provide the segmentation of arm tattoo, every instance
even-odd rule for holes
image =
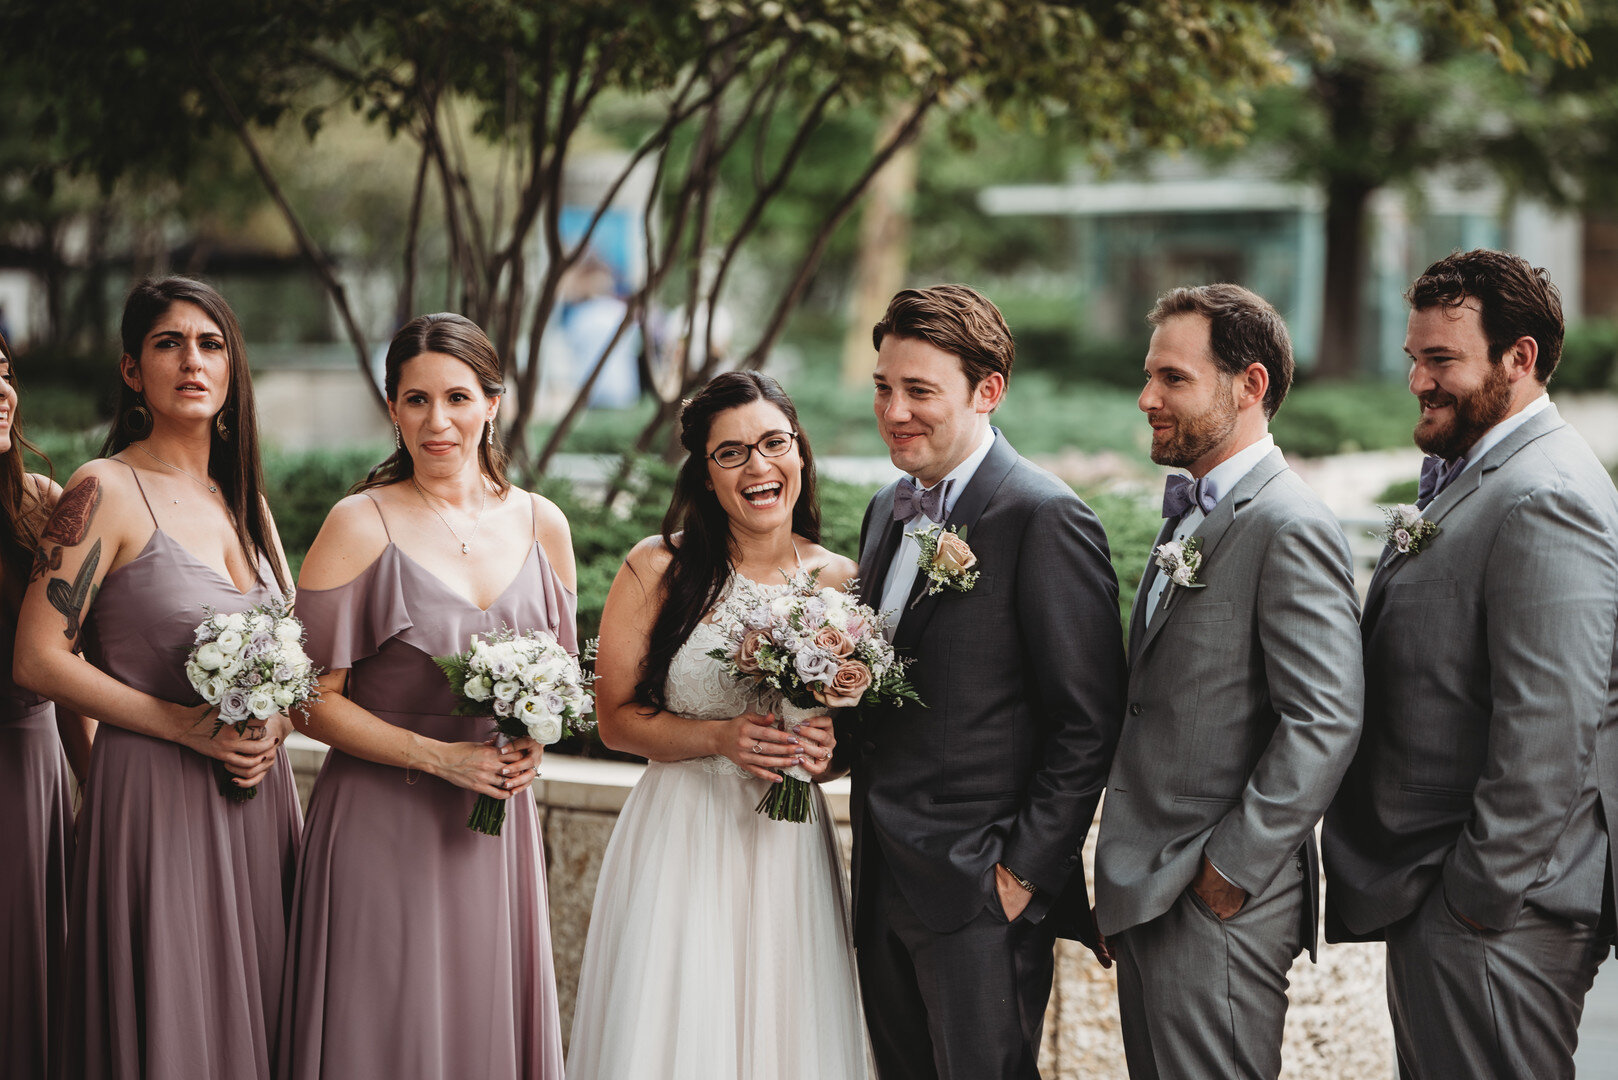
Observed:
[[[87,535],[90,523],[102,500],[99,479],[92,475],[63,495],[40,537],[40,544],[29,580],[38,580],[49,571],[61,568],[63,546],[72,547],[82,542]]]
[[[89,551],[72,585],[62,578],[53,578],[46,583],[46,595],[53,607],[66,617],[67,623],[63,634],[71,641],[76,642],[82,629],[82,616],[88,602],[95,590],[92,583],[99,561],[101,542],[98,538]]]

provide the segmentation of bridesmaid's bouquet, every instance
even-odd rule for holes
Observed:
[[[781,586],[760,586],[736,575],[729,594],[716,613],[715,623],[726,637],[725,644],[708,652],[732,675],[777,695],[793,714],[777,717],[784,730],[792,730],[804,719],[824,713],[826,708],[855,707],[867,702],[897,705],[921,700],[905,676],[904,665],[883,633],[884,616],[858,600],[856,594],[818,585],[818,571],[800,571]],[[755,809],[775,820],[810,821],[814,816],[808,774],[795,765],[784,771],[782,784],[772,784]]]
[[[468,651],[434,658],[458,698],[454,715],[485,717],[494,714],[496,745],[503,745],[508,738],[530,737],[543,745],[554,744],[566,734],[577,734],[593,729],[596,723],[586,718],[595,705],[588,691],[594,680],[551,634],[538,631],[519,632],[504,627],[488,634],[471,636]],[[479,794],[466,826],[474,831],[493,836],[500,836],[506,812],[505,801]]]
[[[208,616],[195,630],[194,645],[184,666],[188,682],[207,703],[218,708],[213,737],[228,724],[244,735],[249,727],[260,726],[273,715],[304,706],[319,697],[315,668],[303,649],[304,628],[281,597],[243,612],[219,613],[207,608]],[[220,793],[239,803],[256,797],[257,787],[244,789],[233,783],[231,775],[218,765],[216,773]]]

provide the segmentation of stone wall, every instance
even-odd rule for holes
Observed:
[[[557,757],[547,758],[533,792],[540,809],[548,866],[550,912],[564,1040],[570,1031],[577,976],[602,856],[618,812],[640,772],[640,766]],[[1302,960],[1293,968],[1282,1075],[1292,1080],[1369,1080],[1393,1075],[1391,1036],[1385,1005],[1380,946],[1323,946],[1317,966]],[[1125,1073],[1113,973],[1102,969],[1087,949],[1073,942],[1058,942],[1055,986],[1046,1019],[1040,1066],[1043,1076],[1057,1080],[1123,1080]],[[324,748],[295,735],[288,745],[304,802]],[[847,816],[847,784],[843,781],[827,786],[828,799],[839,827],[846,861],[851,841]],[[1085,867],[1092,865],[1094,829]]]

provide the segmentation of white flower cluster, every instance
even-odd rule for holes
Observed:
[[[458,692],[465,698],[480,704],[491,703],[496,718],[516,721],[537,742],[548,745],[559,741],[567,730],[578,732],[591,726],[583,720],[595,706],[579,664],[549,633],[529,633],[471,637],[469,651],[464,654],[465,678]]]
[[[1202,565],[1203,557],[1200,551],[1201,537],[1192,536],[1182,540],[1171,540],[1158,545],[1153,552],[1157,567],[1166,573],[1173,585],[1189,588],[1201,587],[1201,583],[1197,581],[1197,574]]]
[[[1423,518],[1421,510],[1409,503],[1383,507],[1387,523],[1386,531],[1379,537],[1399,554],[1418,554],[1440,530],[1437,525]]]
[[[247,610],[228,614],[213,612],[195,629],[194,646],[184,666],[188,682],[206,702],[219,708],[219,722],[238,725],[264,720],[318,697],[314,668],[303,648],[303,626],[281,600]]]

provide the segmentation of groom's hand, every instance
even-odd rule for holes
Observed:
[[[1022,887],[1014,877],[998,862],[995,867],[995,879],[998,896],[1003,910],[1008,921],[1014,921],[1023,913],[1033,895]]]
[[[1247,896],[1245,891],[1225,879],[1204,855],[1197,875],[1190,887],[1221,921],[1232,917],[1244,906]]]

